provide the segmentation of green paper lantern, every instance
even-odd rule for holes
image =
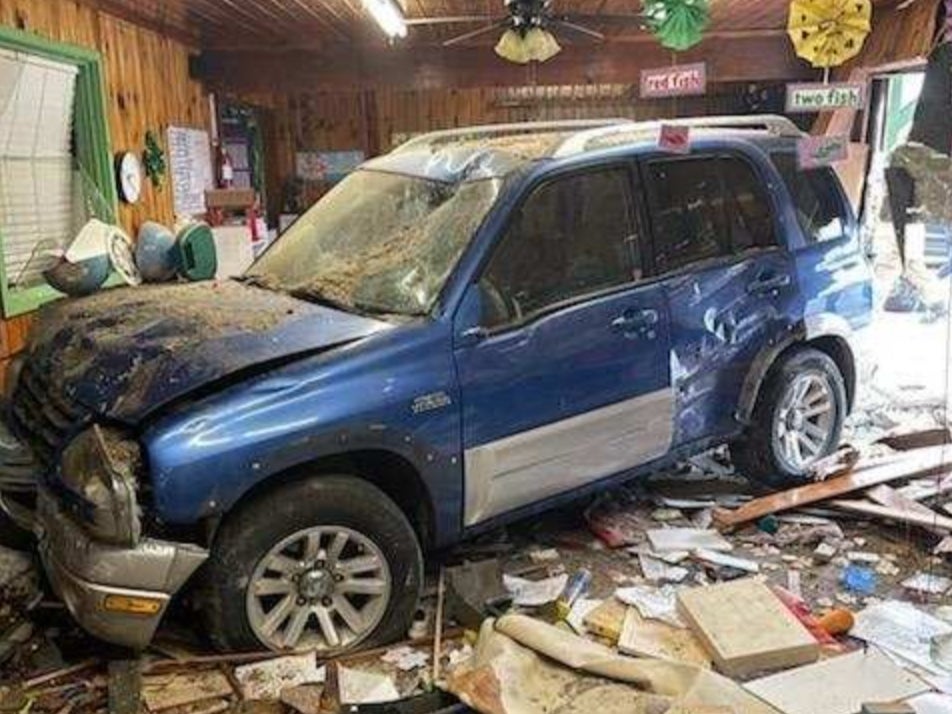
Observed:
[[[710,21],[710,13],[709,0],[644,0],[643,13],[648,28],[659,40],[664,47],[677,51],[687,50],[701,41]]]

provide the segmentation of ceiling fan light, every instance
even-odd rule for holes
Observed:
[[[366,10],[389,38],[403,38],[407,36],[407,25],[401,8],[396,4],[396,0],[362,0],[363,5]]]
[[[520,64],[525,64],[530,61],[527,43],[519,33],[511,29],[507,29],[503,34],[495,47],[495,51],[498,56],[508,61]]]
[[[561,51],[561,47],[556,40],[552,33],[542,28],[533,28],[526,33],[524,40],[530,60],[541,62],[545,62],[556,55]]]

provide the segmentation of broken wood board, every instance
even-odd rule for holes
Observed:
[[[919,526],[931,530],[940,529],[947,532],[952,530],[952,519],[929,510],[930,515],[925,515],[907,510],[892,508],[862,500],[834,500],[829,504],[839,509],[851,512]]]
[[[219,670],[201,670],[197,671],[157,675],[146,675],[142,677],[142,698],[149,710],[154,712],[179,706],[234,695],[233,690],[227,676]]]
[[[655,620],[649,620],[642,617],[636,608],[628,607],[618,644],[618,650],[624,654],[661,659],[670,661],[686,663],[710,669],[712,665],[711,660],[703,646],[691,630],[677,627]]]
[[[901,494],[896,490],[885,484],[881,484],[865,492],[866,498],[878,504],[905,513],[916,514],[920,516],[931,518],[937,515],[933,510],[922,504]],[[941,535],[945,533],[947,529],[930,527],[926,529],[936,534]]]
[[[863,704],[869,702],[898,701],[930,690],[926,683],[898,666],[886,655],[875,647],[864,651],[859,651],[753,681],[744,685],[746,689],[786,714],[855,714],[860,711]]]
[[[764,582],[750,578],[710,586],[678,591],[679,612],[704,645],[719,671],[733,677],[742,677],[779,668],[795,666],[815,661],[819,655],[819,643]]]
[[[809,484],[754,500],[736,509],[715,509],[714,514],[715,523],[720,527],[728,528],[759,519],[764,516],[831,499],[857,491],[905,478],[916,478],[952,472],[952,463],[946,460],[950,456],[948,446],[937,446],[905,452],[898,457],[893,456],[872,460],[867,464],[860,462],[851,473],[824,481]]]
[[[692,528],[661,528],[647,530],[646,535],[654,551],[661,553],[671,551],[692,551],[700,549],[715,551],[729,551],[734,547],[718,531]]]

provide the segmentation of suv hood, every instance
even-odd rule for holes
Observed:
[[[53,389],[65,398],[103,416],[130,423],[192,391],[242,371],[329,349],[390,328],[390,324],[300,300],[278,293],[230,281],[167,286],[151,286],[104,291],[86,299],[58,302],[45,310],[35,326],[29,350],[30,368],[47,375]]]

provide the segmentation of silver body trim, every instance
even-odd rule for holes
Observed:
[[[474,447],[465,451],[465,525],[470,526],[525,505],[554,496],[663,456],[671,448],[674,427],[675,397],[673,389],[667,388]]]

